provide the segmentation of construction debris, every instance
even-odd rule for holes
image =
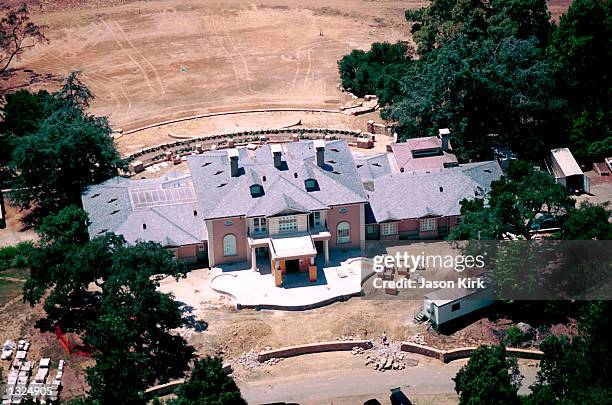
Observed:
[[[419,334],[417,334],[407,339],[408,342],[417,344],[422,345],[426,345],[425,339],[424,339],[423,335]]]
[[[26,361],[27,354],[30,347],[30,343],[24,340],[20,340],[17,345],[17,353],[9,369],[6,387],[2,399],[2,405],[20,404],[25,398],[31,398],[42,403],[49,401],[56,401],[59,397],[59,393],[61,389],[64,367],[64,361],[60,360],[58,364],[58,370],[53,379],[49,378],[51,371],[51,359],[47,358],[41,359],[35,376],[31,379],[33,371],[33,365],[30,361]],[[7,341],[3,348],[3,352],[10,347],[11,354],[14,346],[13,342]]]
[[[373,368],[378,371],[383,372],[391,370],[401,370],[408,366],[416,366],[418,361],[405,358],[405,354],[401,350],[401,343],[389,341],[385,333],[383,333],[380,340],[373,340],[373,345],[371,349],[365,349],[358,347],[354,347],[351,353],[354,355],[366,355],[365,365]]]
[[[244,353],[239,357],[233,360],[233,364],[242,366],[245,370],[251,370],[256,369],[262,366],[258,359],[258,353],[252,350],[250,352]]]

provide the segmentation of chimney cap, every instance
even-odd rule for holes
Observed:
[[[313,145],[315,149],[324,149],[325,147],[325,141],[320,139],[318,139],[313,141]]]
[[[231,159],[233,158],[237,158],[239,157],[239,153],[237,149],[235,148],[231,148],[233,149],[228,149],[227,153],[229,158]]]
[[[274,144],[270,145],[271,152],[274,154],[281,154],[282,152],[282,148],[280,144]]]
[[[450,131],[449,128],[443,128],[439,129],[439,135],[450,135]]]

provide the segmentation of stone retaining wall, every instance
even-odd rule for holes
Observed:
[[[263,362],[273,358],[283,358],[315,353],[335,351],[349,351],[356,347],[367,349],[372,348],[372,342],[369,340],[350,340],[348,341],[339,341],[318,343],[295,346],[278,349],[262,352],[258,355],[258,361]]]
[[[364,135],[361,130],[350,130],[323,128],[289,128],[287,129],[278,129],[247,131],[241,131],[233,133],[216,134],[176,141],[149,147],[133,153],[125,155],[125,159],[129,162],[137,159],[143,162],[145,166],[153,162],[165,160],[165,153],[169,151],[175,154],[188,154],[195,151],[197,143],[201,145],[203,151],[227,147],[229,140],[234,140],[235,146],[245,145],[249,143],[258,143],[262,142],[262,138],[269,142],[288,142],[293,141],[295,136],[299,139],[321,139],[327,136],[336,139],[345,139],[348,143],[355,142]]]
[[[181,385],[185,383],[185,379],[178,379],[165,384],[158,385],[150,388],[146,389],[144,393],[145,397],[149,399],[166,395],[173,393]]]
[[[341,110],[327,109],[297,108],[271,108],[269,109],[255,109],[208,113],[185,117],[176,119],[168,120],[140,127],[130,130],[120,132],[124,135],[126,135],[148,129],[180,122],[204,118],[219,116],[255,113],[278,112],[299,112],[322,113],[341,113]]]
[[[465,358],[469,358],[473,352],[478,348],[476,347],[467,347],[454,349],[446,351],[430,347],[407,342],[403,342],[401,345],[401,350],[406,352],[418,354],[437,359],[445,363],[455,360]],[[543,356],[543,352],[536,350],[513,348],[506,348],[507,353],[512,356],[519,358],[540,360]]]

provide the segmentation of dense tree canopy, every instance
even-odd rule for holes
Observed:
[[[193,349],[187,345],[184,339],[170,331],[184,325],[185,321],[173,296],[158,292],[159,281],[166,277],[184,277],[185,269],[169,251],[154,242],[142,242],[129,246],[121,236],[109,234],[88,241],[86,235],[86,215],[80,208],[68,207],[58,213],[45,218],[40,228],[41,241],[30,257],[31,276],[24,288],[24,299],[32,304],[42,301],[47,316],[37,324],[47,330],[59,325],[64,332],[74,332],[82,335],[85,345],[92,347],[96,364],[87,371],[91,399],[104,403],[145,403],[142,391],[156,382],[182,376],[193,355]]]
[[[80,204],[80,196],[85,186],[103,181],[115,175],[124,165],[116,150],[111,137],[111,130],[106,118],[91,116],[85,110],[93,96],[73,72],[68,78],[65,84],[59,91],[52,94],[40,93],[28,96],[24,93],[8,98],[4,110],[7,114],[1,128],[8,134],[12,151],[8,164],[9,169],[14,175],[9,183],[13,189],[9,197],[23,208],[35,208],[29,220],[37,225],[46,214],[56,212],[69,204]],[[28,109],[20,109],[24,105]]]
[[[178,399],[169,402],[169,405],[246,405],[246,401],[242,398],[239,390],[234,380],[223,371],[221,359],[217,357],[207,357],[203,359],[196,361],[189,380],[179,388],[176,392]]]
[[[566,336],[559,337],[551,336],[542,343],[540,349],[545,353],[538,374],[538,381],[532,389],[531,403],[556,403],[583,404],[607,403],[612,397],[612,371],[610,367],[612,360],[612,324],[609,314],[611,306],[609,301],[586,303],[579,325],[580,335],[569,340]]]
[[[504,233],[509,232],[522,236],[526,239],[530,239],[530,231],[536,218],[544,215],[561,220],[573,207],[574,203],[563,187],[556,183],[552,177],[543,171],[536,170],[527,163],[520,161],[513,161],[505,175],[498,181],[493,182],[487,198],[487,206],[482,199],[462,201],[461,213],[462,221],[449,235],[449,239],[462,240],[476,239],[489,240],[501,239]]]
[[[579,160],[600,159],[612,153],[612,140],[609,135],[610,88],[607,65],[610,58],[611,3],[606,0],[575,0],[557,27],[551,21],[545,0],[433,0],[426,8],[406,11],[406,18],[413,23],[412,30],[419,58],[396,62],[390,74],[391,87],[378,80],[370,80],[368,91],[377,93],[388,107],[382,109],[382,115],[398,124],[397,131],[401,138],[434,135],[439,128],[449,127],[452,131],[455,150],[461,160],[491,158],[497,147],[509,148],[523,159],[541,161],[552,147],[570,146]],[[353,72],[368,71],[364,78],[376,78],[384,68],[369,62],[375,52],[371,51],[347,56],[351,63],[339,64],[344,86],[355,83],[344,79]]]
[[[481,346],[472,354],[467,364],[462,367],[454,379],[455,383],[455,389],[459,395],[459,404],[519,404],[517,392],[521,385],[522,377],[519,372],[517,363],[515,358],[507,358],[505,347],[501,346]]]
[[[410,51],[407,45],[403,43],[392,44],[384,43],[374,43],[369,51],[354,50],[338,62],[343,87],[362,97],[367,94],[378,94],[381,104],[387,104],[393,102],[400,92],[400,80],[410,67]]]
[[[610,43],[612,36],[612,2],[608,0],[574,0],[565,14],[561,16],[559,24],[553,31],[548,52],[557,73],[560,94],[566,99],[569,107],[565,115],[571,144],[576,157],[581,160],[588,158],[601,159],[612,155],[612,138],[610,134],[611,83],[609,66],[612,59],[612,47]]]

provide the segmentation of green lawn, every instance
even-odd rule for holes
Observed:
[[[25,269],[6,269],[8,270],[0,271],[0,278],[6,277],[22,279],[26,280],[29,276],[29,270]]]
[[[0,307],[1,307],[11,300],[17,297],[21,296],[24,283],[5,280],[0,277]]]

